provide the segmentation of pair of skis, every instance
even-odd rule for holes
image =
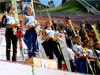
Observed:
[[[16,0],[11,0],[12,5],[14,8],[14,15],[16,23],[18,23],[18,27],[19,25],[18,13],[17,8],[17,4]],[[24,54],[23,49],[22,40],[23,39],[19,38],[19,42],[20,52],[23,60],[24,62]],[[13,28],[14,34],[16,34],[17,30],[17,28]]]

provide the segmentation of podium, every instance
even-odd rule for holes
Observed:
[[[33,57],[29,58],[25,60],[25,64],[29,64],[29,65],[41,67],[53,69],[57,69],[57,64],[56,60],[52,59],[41,58],[37,57]]]

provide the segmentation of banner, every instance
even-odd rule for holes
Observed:
[[[22,9],[24,14],[26,15],[27,14],[26,10],[28,6],[32,6],[33,8],[33,0],[22,0]],[[34,14],[33,12],[32,15]]]

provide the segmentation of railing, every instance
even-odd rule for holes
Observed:
[[[99,11],[96,9],[91,5],[84,0],[77,0],[78,2],[86,8],[87,8],[88,12],[90,11],[91,12],[94,14],[100,15],[100,11]]]

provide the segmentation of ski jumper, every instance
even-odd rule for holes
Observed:
[[[10,60],[10,54],[11,48],[11,44],[12,42],[13,52],[12,61],[16,61],[17,51],[17,38],[15,34],[14,36],[13,28],[9,28],[11,27],[7,28],[6,29],[5,35],[6,39],[6,56],[7,60]],[[15,24],[15,19],[12,15],[8,14],[6,16],[6,23],[5,21],[6,26],[10,24],[11,26],[11,24]]]
[[[53,54],[55,54],[55,56],[56,56],[58,60],[59,68],[62,68],[62,56],[57,45],[59,44],[54,40],[54,36],[55,32],[51,29],[46,29],[46,35],[45,36],[46,40],[42,43],[43,49],[44,47],[45,52],[49,59],[53,59],[54,58]]]
[[[35,30],[35,26],[36,22],[37,22],[33,16],[26,16],[25,26],[26,25],[27,26],[31,26],[31,27],[28,31],[28,28],[25,32],[24,39],[24,41],[28,49],[28,55],[29,59],[31,57],[36,57],[36,53],[38,46],[37,35]],[[32,50],[32,52],[29,52],[29,50]]]

